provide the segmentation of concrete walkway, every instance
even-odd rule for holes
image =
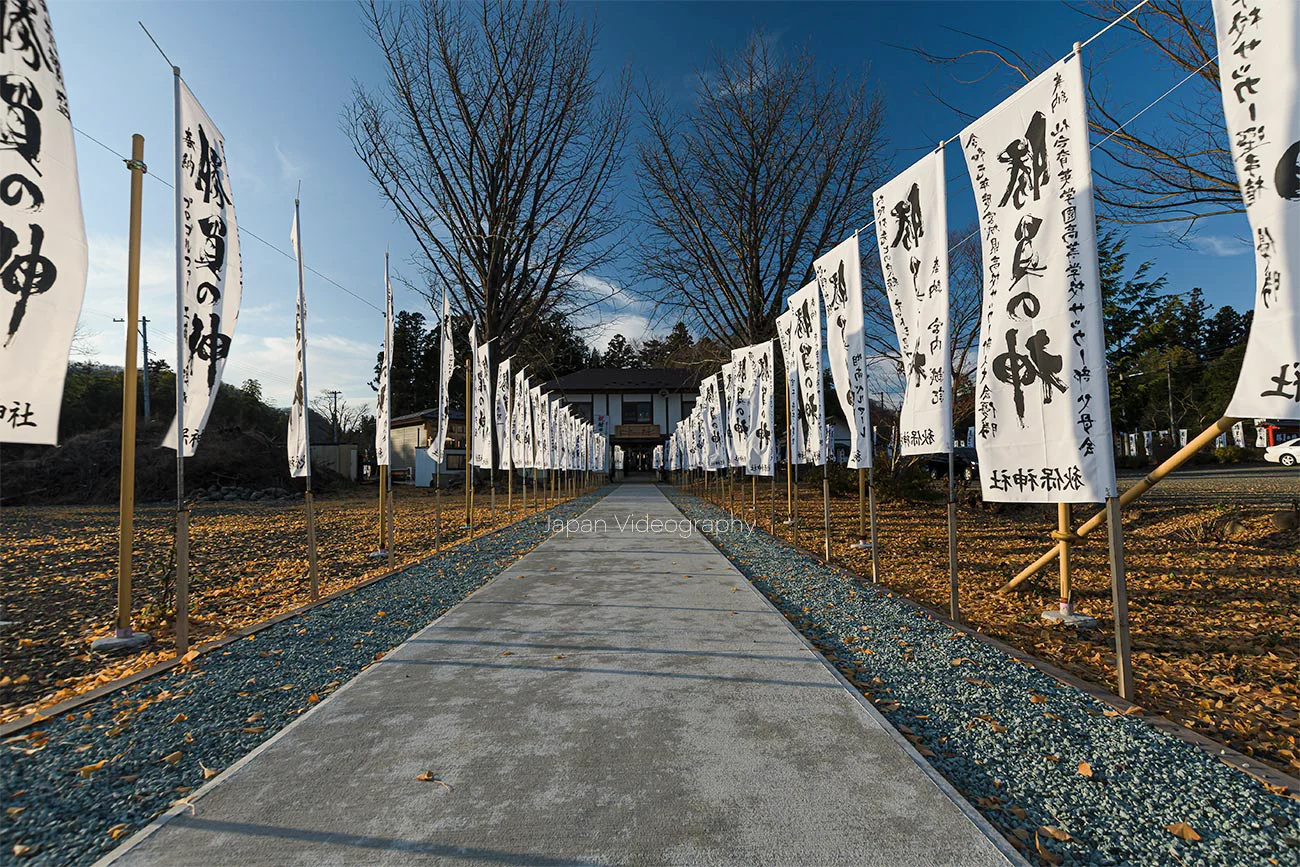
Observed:
[[[476,864],[990,865],[1007,863],[1006,846],[861,700],[842,683],[712,545],[699,535],[618,526],[628,518],[686,520],[651,486],[628,484],[590,509],[591,531],[548,540],[474,595],[351,682],[199,793],[193,807],[140,834],[112,855],[123,865]],[[442,782],[419,781],[427,770]]]

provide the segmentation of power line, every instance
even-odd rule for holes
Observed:
[[[384,310],[327,275],[304,263],[304,269],[359,301],[383,314]],[[260,242],[270,249],[293,261],[293,254],[273,244],[244,226],[240,225],[238,231]],[[82,136],[120,159],[127,160],[124,156],[108,145],[78,127],[74,125],[73,129]],[[174,189],[173,185],[164,178],[158,175],[149,173],[149,177],[162,184],[169,189]]]

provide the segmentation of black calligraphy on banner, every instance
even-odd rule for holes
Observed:
[[[193,456],[208,421],[233,344],[233,335],[242,293],[242,277],[239,239],[223,136],[182,80],[179,84],[177,108],[180,132],[178,151],[180,187],[176,190],[181,214],[181,258],[183,311],[180,324],[183,352],[181,368],[185,418],[174,421],[163,444],[175,449],[179,430],[185,456]]]
[[[48,11],[45,0],[5,0],[0,9],[0,290],[0,442],[55,444],[70,346],[84,294],[87,269],[87,253],[70,113]]]
[[[841,409],[849,423],[850,447],[847,464],[850,469],[870,467],[872,454],[861,282],[861,269],[858,237],[856,233],[814,261],[814,272],[825,310],[827,339],[827,352],[835,393]]]
[[[1293,379],[1300,354],[1300,298],[1295,288],[1296,257],[1300,254],[1300,115],[1294,109],[1300,94],[1293,72],[1298,62],[1296,34],[1300,24],[1300,6],[1290,2],[1266,3],[1261,0],[1213,0],[1221,89],[1231,154],[1252,233],[1256,271],[1256,297],[1254,315],[1237,385],[1225,416],[1300,419]]]
[[[747,459],[746,470],[751,475],[771,476],[775,471],[775,440],[773,435],[775,399],[774,391],[773,346],[771,340],[748,348],[752,378],[749,402],[751,423],[746,444]]]
[[[805,445],[804,459],[821,466],[827,458],[827,446],[825,432],[825,410],[823,400],[824,390],[821,359],[822,351],[822,317],[820,292],[817,283],[811,283],[792,295],[788,301],[789,309],[794,315],[792,334],[793,350],[797,365],[802,421],[802,439]]]
[[[944,453],[952,448],[951,423],[951,386],[949,340],[947,220],[943,152],[939,150],[914,164],[872,195],[882,272],[899,347],[899,369],[905,384],[903,405],[899,417],[899,442],[902,455]]]
[[[1005,501],[1056,502],[1100,502],[1115,491],[1091,177],[1080,58],[1074,56],[1053,66],[966,130],[961,138],[976,198],[985,269],[984,298],[975,385],[978,448],[986,498]]]

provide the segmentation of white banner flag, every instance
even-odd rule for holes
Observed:
[[[306,401],[306,350],[305,323],[306,315],[302,253],[299,220],[299,204],[296,198],[290,238],[297,267],[298,283],[296,326],[296,375],[294,392],[288,420],[287,449],[291,477],[307,477],[311,476],[309,417]]]
[[[786,378],[786,396],[788,412],[787,449],[787,458],[795,464],[806,463],[808,459],[804,456],[803,428],[800,419],[799,378],[800,378],[798,358],[794,350],[794,311],[789,309],[777,317],[776,324]]]
[[[752,370],[749,346],[731,351],[731,374],[732,378],[727,407],[730,435],[729,439],[730,449],[729,465],[733,467],[746,467],[748,463],[749,439],[751,427],[752,405]]]
[[[181,182],[176,192],[182,229],[182,248],[178,252],[182,262],[184,313],[178,327],[182,336],[183,428],[183,455],[193,456],[212,410],[231,345],[242,292],[240,247],[222,135],[182,81],[177,81],[177,109],[181,139],[176,143]],[[177,422],[175,418],[161,445],[175,450],[177,441]]]
[[[703,419],[705,442],[705,451],[703,457],[706,470],[720,470],[728,467],[728,455],[723,430],[724,424],[721,389],[721,374],[714,374],[704,380],[701,386],[704,411]]]
[[[530,467],[538,469],[544,469],[543,453],[541,449],[541,440],[544,427],[544,420],[540,385],[529,389],[529,398],[530,422],[527,432],[527,448],[530,454]]]
[[[495,406],[496,433],[498,449],[497,468],[509,472],[512,466],[512,443],[510,417],[511,376],[510,378],[511,359],[506,359],[498,365],[496,377]]]
[[[825,311],[828,359],[837,398],[848,423],[850,438],[850,449],[847,468],[871,467],[872,451],[869,398],[864,341],[864,328],[858,236],[854,234],[814,262],[814,268]]]
[[[910,455],[951,452],[953,445],[951,418],[951,382],[949,336],[948,254],[944,155],[941,149],[918,162],[877,191],[873,198],[881,266],[899,344],[905,382],[905,394],[899,422],[901,455]]]
[[[444,288],[439,329],[439,386],[437,412],[437,429],[426,450],[428,456],[441,465],[445,460],[445,445],[448,434],[449,416],[449,384],[455,365],[454,350],[448,297]]]
[[[815,281],[795,293],[788,299],[788,309],[794,313],[792,350],[796,357],[799,376],[799,397],[801,402],[804,428],[801,436],[805,446],[801,462],[811,461],[819,466],[826,462],[829,446],[826,425],[822,368],[821,297]]]
[[[514,467],[522,469],[530,467],[531,463],[526,450],[526,430],[529,419],[527,396],[527,381],[524,367],[515,373],[513,385],[511,415],[511,462]]]
[[[1239,447],[1243,447],[1246,445],[1245,440],[1245,433],[1244,422],[1238,421],[1232,426],[1232,432],[1233,444]]]
[[[1085,99],[1078,54],[1054,65],[963,132],[961,138],[977,202],[985,276],[976,390],[977,446],[984,499],[1007,502],[1099,502],[1117,493],[1112,446]]]
[[[492,465],[492,419],[491,380],[489,344],[477,345],[477,327],[475,322],[470,331],[470,345],[473,351],[472,382],[472,467],[490,469]]]
[[[386,250],[385,259],[384,280],[386,296],[384,345],[379,374],[376,413],[375,449],[377,466],[390,466],[391,436],[391,365],[394,337],[392,293],[389,271],[389,257]]]
[[[1251,230],[1255,253],[1257,289],[1253,319],[1237,386],[1224,414],[1228,416],[1300,419],[1300,272],[1300,146],[1300,113],[1295,110],[1300,97],[1300,6],[1293,2],[1243,4],[1226,0],[1213,0],[1220,63],[1221,89],[1232,156]]]
[[[735,408],[734,393],[735,383],[734,362],[730,361],[721,365],[719,372],[718,388],[719,402],[722,412],[723,446],[726,466],[730,467],[735,465],[733,458],[734,419],[733,414]]]
[[[6,105],[0,127],[0,280],[0,321],[6,327],[0,349],[0,442],[56,445],[69,352],[85,293],[88,257],[70,112],[45,0],[29,0],[0,9],[0,97]]]
[[[750,424],[747,452],[748,456],[747,473],[751,475],[770,476],[775,472],[776,456],[776,439],[774,435],[774,388],[775,384],[773,346],[771,340],[751,347],[750,354],[752,390],[750,401]]]

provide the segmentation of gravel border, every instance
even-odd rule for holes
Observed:
[[[319,701],[483,585],[548,537],[546,519],[580,515],[609,491],[604,488],[441,552],[382,580],[364,586],[200,657],[189,665],[172,668],[30,728],[0,744],[0,848],[0,864],[90,864],[203,784],[213,771],[225,770]],[[14,847],[30,847],[18,857]]]
[[[1014,845],[1047,864],[1300,864],[1300,803],[1277,795],[1197,748],[1132,716],[1120,714],[1095,698],[953,628],[874,585],[865,584],[756,528],[753,532],[709,534],[715,545],[927,758]],[[666,485],[660,488],[689,519],[716,518],[730,513]],[[1188,842],[1167,829],[1182,822],[1202,838]],[[1038,831],[1044,825],[1065,831],[1071,839],[1061,842]],[[1085,761],[1092,776],[1080,772]]]

